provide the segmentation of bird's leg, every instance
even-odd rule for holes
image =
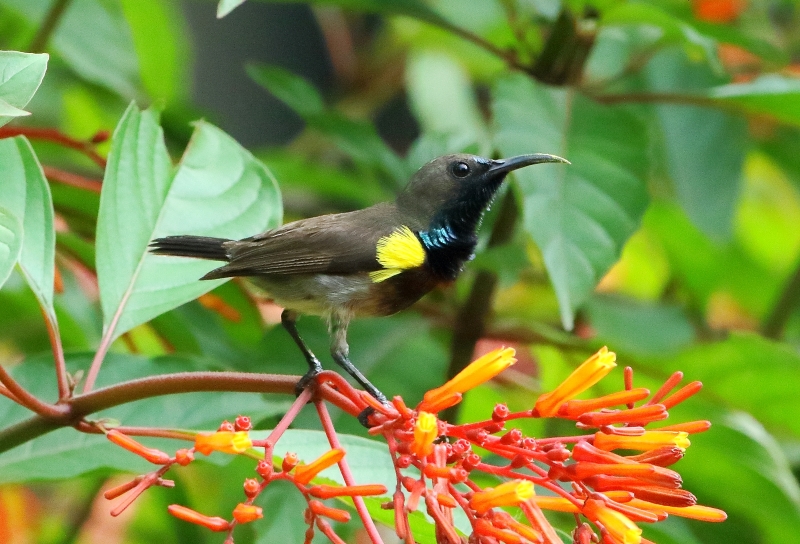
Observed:
[[[322,370],[322,366],[320,362],[299,335],[296,327],[297,313],[288,309],[284,309],[281,315],[281,323],[295,342],[303,354],[309,366],[309,370],[298,382],[295,388],[295,393],[298,395],[307,387]]]
[[[344,316],[340,314],[334,313],[331,317],[330,327],[331,331],[331,353],[334,361],[356,380],[369,394],[383,404],[389,404],[386,396],[371,383],[352,363],[349,359],[349,346],[346,338],[349,321],[349,316]]]

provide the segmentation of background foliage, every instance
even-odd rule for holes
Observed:
[[[462,151],[501,156],[531,152],[555,153],[571,159],[572,167],[540,166],[520,171],[484,221],[481,253],[453,287],[432,294],[403,315],[354,323],[350,337],[353,360],[381,390],[415,402],[487,345],[514,344],[523,357],[511,379],[470,393],[456,419],[485,413],[500,399],[515,409],[529,407],[536,394],[555,385],[586,355],[606,343],[647,382],[657,383],[676,369],[704,382],[704,392],[675,411],[678,419],[712,419],[713,431],[698,436],[678,468],[701,503],[726,509],[728,522],[711,526],[670,519],[644,535],[657,543],[792,542],[800,525],[800,165],[796,151],[800,142],[800,6],[792,0],[402,0],[332,0],[275,8],[277,14],[312,13],[331,76],[319,86],[287,69],[220,48],[219,55],[261,87],[264,101],[278,99],[296,114],[280,113],[299,129],[288,142],[266,146],[245,136],[250,152],[214,124],[236,135],[241,127],[194,94],[189,76],[204,44],[204,34],[190,31],[202,4],[169,0],[0,0],[0,49],[49,53],[51,57],[6,54],[0,62],[0,143],[0,360],[28,390],[50,401],[57,396],[47,329],[38,309],[57,319],[71,373],[87,372],[99,344],[113,341],[98,385],[180,370],[221,369],[299,373],[303,366],[299,355],[275,322],[275,308],[255,304],[238,283],[195,283],[209,263],[158,263],[144,252],[151,237],[181,232],[242,237],[264,229],[287,219],[357,208],[390,198],[422,163],[445,152]],[[208,464],[177,474],[177,488],[151,490],[130,515],[113,521],[97,491],[118,471],[138,471],[137,460],[100,439],[65,428],[0,453],[0,542],[217,542],[216,536],[165,516],[165,504],[179,501],[201,511],[225,511],[236,501],[249,466],[233,460],[222,479]],[[243,412],[268,429],[291,399],[240,393],[197,393],[138,401],[100,414],[133,425],[203,429]],[[267,543],[282,535],[303,535],[301,512],[275,494],[267,497],[266,519],[237,534],[237,542]],[[70,150],[35,129],[53,129],[82,143],[116,127],[112,141]],[[312,318],[301,321],[301,331],[317,352],[327,353],[324,325]],[[0,422],[5,429],[31,414],[0,396]],[[239,24],[264,6],[250,1],[217,24]],[[354,468],[362,478],[385,478],[368,452]],[[309,459],[319,453],[314,439],[298,431],[292,444]],[[127,158],[102,169],[84,151]],[[364,436],[357,422],[342,417],[338,429]],[[243,2],[222,0],[220,15]],[[554,429],[526,429],[540,435]]]

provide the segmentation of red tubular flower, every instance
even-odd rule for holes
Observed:
[[[239,523],[248,523],[263,518],[263,512],[262,508],[251,504],[240,503],[234,508],[233,515],[234,519]]]
[[[420,459],[423,459],[432,453],[433,449],[433,443],[438,435],[438,421],[435,415],[421,410],[418,414],[414,427],[414,437],[409,447],[411,452]]]
[[[665,446],[636,455],[627,457],[631,462],[647,463],[663,467],[670,466],[684,457],[685,450],[676,446]]]
[[[640,544],[642,530],[633,522],[623,514],[606,506],[603,501],[591,499],[587,499],[583,509],[583,514],[591,521],[603,527],[614,539],[623,544]]]
[[[582,364],[552,392],[541,394],[535,405],[535,412],[542,417],[553,417],[558,413],[563,403],[572,399],[579,394],[593,386],[609,373],[616,365],[616,354],[603,347]]]
[[[659,421],[667,418],[668,414],[664,406],[660,404],[655,404],[631,409],[603,412],[590,412],[582,414],[577,418],[578,422],[586,426],[593,427],[623,423],[647,423],[655,421]]]
[[[181,520],[200,525],[217,532],[226,531],[230,529],[230,523],[225,519],[218,517],[212,517],[206,516],[184,506],[174,504],[168,506],[168,512],[175,517]]]
[[[650,390],[643,388],[638,388],[634,389],[621,391],[593,399],[583,400],[569,400],[562,404],[559,410],[558,415],[565,418],[574,419],[582,414],[616,406],[625,405],[636,402],[645,398],[650,394]]]
[[[727,520],[727,514],[722,510],[706,506],[696,505],[682,508],[651,503],[643,500],[633,499],[630,504],[640,509],[653,511],[660,510],[673,515],[709,522],[721,522]]]
[[[326,452],[316,460],[307,465],[298,465],[295,470],[294,477],[295,482],[301,485],[307,484],[321,472],[326,469],[342,460],[345,454],[343,450],[337,449],[333,449]]]
[[[689,434],[694,434],[704,432],[710,429],[711,425],[711,421],[703,420],[686,422],[662,427],[656,430],[680,432],[685,432]]]
[[[323,516],[343,523],[349,521],[351,517],[348,511],[330,507],[319,501],[315,500],[311,500],[309,503],[309,507],[314,514],[318,516]]]
[[[435,413],[460,402],[463,393],[479,385],[488,381],[510,366],[516,363],[514,348],[502,348],[491,351],[473,362],[453,378],[440,387],[429,391],[424,395],[423,400],[417,408],[421,411]]]
[[[503,483],[494,488],[476,492],[471,499],[469,505],[481,515],[492,508],[500,506],[509,506],[518,505],[534,496],[534,487],[531,481],[525,480],[515,480]]]
[[[322,499],[326,499],[343,496],[377,496],[384,495],[388,492],[385,486],[376,484],[349,486],[332,486],[324,485],[316,485],[308,489],[309,495]]]
[[[240,454],[252,447],[252,442],[247,432],[241,431],[219,431],[212,433],[198,433],[195,437],[195,449],[204,455],[208,455],[213,451],[217,451],[229,454]]]
[[[490,522],[484,519],[476,519],[474,529],[475,534],[493,538],[505,544],[522,544],[523,542],[521,536],[513,532],[497,528]]]
[[[668,488],[652,485],[644,485],[642,486],[633,486],[626,488],[633,493],[635,498],[662,506],[669,506],[681,508],[689,507],[695,505],[697,501],[695,496],[687,490]]]
[[[129,451],[142,457],[153,464],[163,465],[169,463],[171,459],[168,454],[157,449],[147,447],[130,437],[115,429],[106,432],[106,437],[115,444]]]

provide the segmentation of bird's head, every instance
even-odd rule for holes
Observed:
[[[455,229],[474,232],[479,224],[483,213],[487,209],[507,174],[512,171],[530,165],[542,163],[569,163],[564,159],[550,154],[534,154],[522,155],[506,159],[494,160],[468,154],[451,154],[436,158],[419,169],[403,192],[398,195],[397,202],[399,208],[429,225],[446,224]]]

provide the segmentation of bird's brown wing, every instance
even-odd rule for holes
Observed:
[[[394,204],[384,203],[362,210],[345,213],[320,216],[289,223],[283,226],[246,239],[225,243],[230,259],[228,264],[209,273],[202,279],[211,279],[236,276],[276,275],[289,275],[319,273],[342,274],[373,271],[381,268],[376,259],[376,245],[379,238],[390,233],[403,222]]]

